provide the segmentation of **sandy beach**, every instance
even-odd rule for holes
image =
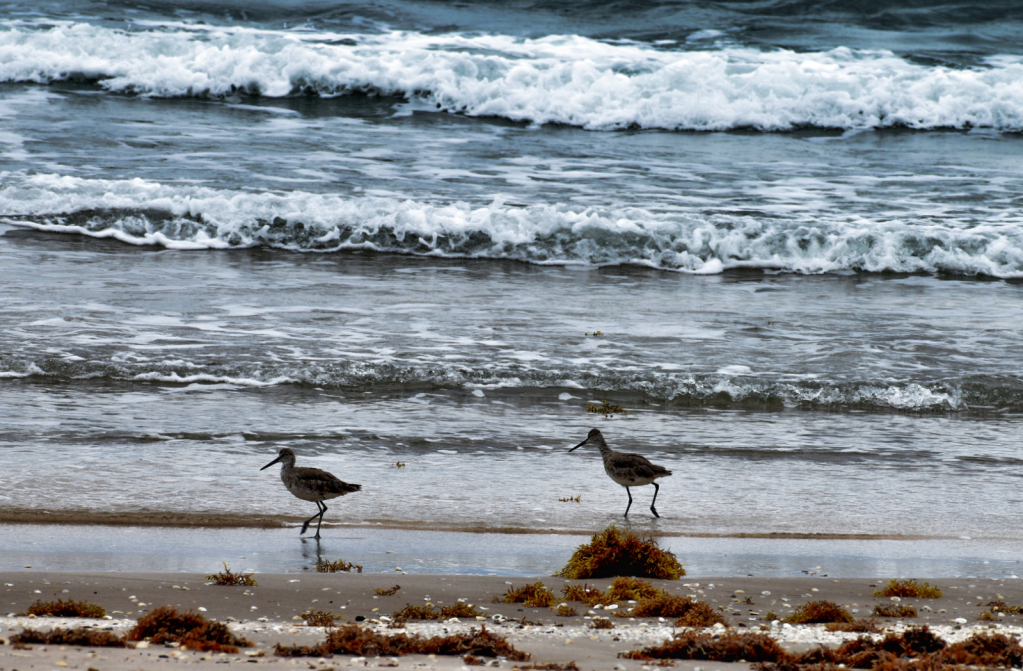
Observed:
[[[389,627],[389,616],[406,605],[452,605],[462,598],[486,614],[473,620],[409,622],[404,630],[429,635],[452,633],[483,625],[508,639],[516,648],[530,654],[532,664],[575,662],[582,669],[642,669],[645,663],[617,658],[620,652],[662,642],[674,632],[673,622],[652,618],[615,617],[613,630],[591,630],[592,616],[601,613],[574,602],[578,615],[559,618],[552,609],[492,602],[493,597],[539,578],[558,594],[566,583],[582,583],[550,577],[537,578],[393,573],[256,574],[257,587],[212,585],[201,574],[55,572],[26,569],[0,572],[4,598],[0,628],[0,669],[70,668],[107,670],[157,668],[164,664],[184,664],[201,669],[227,663],[275,664],[303,668],[391,667],[413,669],[463,668],[462,659],[425,656],[371,659],[349,657],[281,659],[272,654],[276,643],[310,645],[324,640],[324,628],[306,626],[301,613],[324,609],[387,633],[400,631]],[[804,651],[819,644],[834,645],[857,634],[825,631],[822,625],[769,624],[763,617],[773,611],[783,618],[805,602],[826,599],[847,607],[857,618],[869,617],[874,606],[892,601],[870,595],[885,582],[873,579],[723,577],[651,582],[657,587],[703,600],[723,614],[737,631],[767,631],[790,651]],[[162,604],[195,611],[224,622],[256,645],[237,654],[199,653],[161,645],[122,649],[35,645],[23,650],[9,644],[10,637],[26,627],[41,628],[86,626],[122,634],[143,614]],[[990,623],[977,620],[989,601],[1023,604],[1023,583],[1017,579],[935,579],[945,593],[941,599],[902,599],[903,604],[916,606],[919,617],[876,620],[888,631],[924,624],[951,643],[977,631],[995,629],[1017,637],[1023,636],[1022,616],[1005,615]],[[97,620],[19,616],[36,600],[76,599],[104,606],[110,619]],[[679,662],[679,668],[747,668],[745,664],[697,662]],[[390,588],[400,586],[392,596],[376,596],[373,590]],[[499,661],[500,668],[525,667],[523,662]],[[604,590],[611,580],[593,580],[588,583]]]

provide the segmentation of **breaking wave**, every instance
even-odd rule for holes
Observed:
[[[41,175],[13,181],[0,190],[0,215],[4,221],[41,230],[117,239],[135,245],[159,245],[173,249],[219,249],[261,246],[309,252],[360,250],[459,258],[507,259],[538,264],[633,265],[690,273],[718,273],[735,268],[758,268],[800,273],[818,273],[843,271],[940,273],[1008,278],[1023,278],[1023,225],[1011,219],[973,226],[945,220],[875,222],[838,213],[831,222],[819,216],[783,218],[652,211],[634,207],[600,208],[565,204],[513,206],[497,201],[482,207],[461,202],[437,204],[383,197],[344,197],[304,193],[260,194],[161,184],[139,180],[108,181]]]
[[[748,128],[777,132],[805,127],[849,129],[904,127],[919,129],[988,128],[1005,131],[1023,131],[1023,58],[992,55],[981,68],[956,68],[915,64],[888,52],[841,48],[809,53],[716,45],[704,50],[681,50],[633,41],[605,42],[579,36],[553,36],[531,39],[508,36],[403,32],[339,34],[171,23],[152,24],[134,32],[78,23],[31,25],[15,22],[0,30],[0,81],[49,83],[68,80],[97,82],[108,91],[160,97],[223,97],[241,93],[273,97],[304,95],[333,96],[355,93],[397,95],[425,102],[439,110],[529,122],[565,124],[595,130],[634,128],[711,131]]]
[[[422,366],[356,361],[297,364],[276,363],[185,365],[96,361],[69,361],[58,358],[25,359],[14,356],[0,356],[0,379],[55,382],[79,381],[186,386],[196,390],[225,384],[236,389],[288,386],[343,389],[378,392],[465,392],[471,389],[486,389],[488,395],[515,395],[521,391],[532,397],[539,388],[584,402],[587,391],[635,401],[643,400],[672,407],[764,410],[801,409],[808,410],[892,412],[1023,412],[1023,379],[1011,376],[977,376],[967,379],[935,381],[852,381],[745,375],[669,373],[649,371],[600,371],[572,368],[535,369],[510,365],[480,367],[432,365]]]

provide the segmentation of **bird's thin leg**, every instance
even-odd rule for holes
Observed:
[[[313,537],[318,540],[320,537],[320,526],[322,523],[322,519],[324,514],[327,510],[327,506],[323,502],[319,502],[320,506],[322,506],[321,513],[320,511],[316,535]]]
[[[323,514],[320,508],[320,502],[316,502],[318,510],[317,514],[315,514],[304,522],[301,530],[300,535],[304,534],[312,520]]]
[[[626,519],[628,514],[628,513],[633,501],[629,487],[626,487],[627,494],[629,498],[629,502],[626,509],[624,516]]]
[[[655,517],[659,518],[659,514],[656,510],[655,505],[657,495],[659,492],[659,485],[655,482],[651,484],[653,484],[655,488],[655,494],[652,501],[650,508]]]

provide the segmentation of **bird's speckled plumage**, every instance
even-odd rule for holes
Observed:
[[[315,538],[319,538],[320,525],[327,508],[323,501],[361,490],[361,485],[346,483],[330,473],[320,469],[295,466],[296,456],[290,448],[283,448],[275,459],[259,470],[264,470],[276,463],[282,463],[281,479],[288,491],[298,498],[307,501],[316,502],[319,512],[304,522],[301,533],[305,532],[313,519],[320,518]]]
[[[626,518],[632,502],[630,487],[653,484],[655,488],[655,494],[650,508],[655,517],[659,517],[654,505],[659,489],[656,479],[672,475],[672,471],[658,465],[653,464],[645,457],[638,454],[617,452],[611,449],[598,429],[592,429],[585,440],[569,450],[570,452],[586,444],[595,444],[600,451],[606,472],[613,481],[625,488],[630,499],[625,514]]]

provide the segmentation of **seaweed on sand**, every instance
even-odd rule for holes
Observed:
[[[679,633],[672,638],[659,645],[620,653],[619,657],[641,660],[670,658],[727,662],[777,662],[787,660],[789,656],[775,639],[765,634],[728,632],[719,636],[708,633],[688,631]]]
[[[540,581],[519,588],[509,587],[504,597],[493,597],[492,601],[496,603],[522,603],[528,607],[554,607],[557,602],[554,592]]]
[[[689,612],[695,602],[687,596],[673,595],[665,591],[660,591],[651,597],[640,600],[628,615],[636,617],[680,617]]]
[[[392,596],[400,589],[400,585],[397,584],[389,588],[374,588],[374,593],[378,596]]]
[[[600,630],[613,629],[614,625],[612,621],[608,618],[599,616],[593,618],[590,629],[596,629]]]
[[[316,564],[316,568],[317,572],[325,573],[350,572],[354,569],[359,573],[363,571],[363,566],[352,563],[339,558],[336,562],[323,561]]]
[[[991,609],[992,612],[1018,615],[1023,614],[1023,606],[1011,606],[1000,600],[988,602],[987,606]]]
[[[726,618],[714,610],[710,605],[705,602],[699,601],[693,601],[691,609],[677,619],[675,625],[679,627],[705,628],[718,624],[722,624],[726,626],[730,626]]]
[[[904,580],[890,579],[887,585],[883,588],[875,591],[871,596],[878,597],[894,597],[935,598],[939,598],[943,596],[942,590],[937,586],[931,586],[928,582],[920,583],[913,579]]]
[[[852,622],[844,623],[826,623],[824,628],[828,631],[838,632],[867,633],[879,633],[881,630],[873,620],[858,619]]]
[[[587,579],[622,576],[631,576],[661,579],[677,579],[686,574],[674,553],[661,549],[654,538],[643,539],[629,531],[621,531],[614,524],[604,530],[594,535],[589,544],[580,545],[562,570],[556,575],[573,579]]]
[[[697,628],[708,627],[718,623],[728,625],[728,620],[705,602],[694,600],[686,596],[674,595],[660,589],[653,596],[639,600],[637,604],[631,611],[621,614],[622,617],[628,616],[637,617],[656,617],[677,618],[675,626]]]
[[[870,669],[874,671],[938,671],[951,667],[1017,668],[1023,665],[1023,648],[1015,638],[999,634],[977,633],[965,640],[948,645],[925,626],[906,630],[901,634],[888,634],[880,641],[865,636],[846,642],[834,649],[819,647],[799,655],[756,666],[757,671],[822,671],[839,668]]]
[[[138,619],[135,626],[125,635],[126,640],[139,640],[148,639],[155,644],[170,642],[179,642],[184,647],[198,651],[238,652],[239,647],[249,647],[253,644],[246,639],[234,635],[225,624],[208,620],[202,615],[191,612],[181,613],[171,606],[160,606]]]
[[[257,586],[257,582],[252,576],[252,574],[235,573],[229,570],[225,560],[224,565],[224,571],[213,574],[206,575],[205,578],[212,581],[217,585],[228,586],[234,586],[238,585],[245,586]]]
[[[388,635],[378,633],[371,629],[357,625],[346,625],[330,631],[325,642],[315,646],[286,646],[278,643],[275,648],[275,655],[282,657],[328,656],[338,654],[368,657],[416,654],[428,654],[462,656],[504,657],[513,661],[523,661],[529,658],[528,654],[514,648],[504,637],[490,633],[484,626],[480,629],[473,628],[468,632],[446,636],[424,637],[419,635],[403,633]]]
[[[456,604],[442,607],[438,609],[428,606],[407,605],[391,615],[394,621],[420,620],[447,619],[457,617],[475,617],[483,614],[473,605],[458,601]]]
[[[655,597],[660,591],[648,582],[631,577],[624,576],[616,578],[608,589],[605,597],[608,602],[614,602],[628,600],[638,600]]]
[[[819,665],[844,665],[851,668],[875,668],[890,658],[920,657],[933,654],[943,649],[945,645],[944,641],[932,633],[927,626],[908,629],[900,634],[889,633],[882,640],[878,641],[870,637],[862,637],[846,642],[836,648],[818,647],[790,660],[795,666]]]
[[[917,617],[918,613],[915,607],[910,605],[898,604],[879,604],[874,607],[872,614],[881,617],[906,617],[908,618]]]
[[[45,632],[29,628],[25,628],[21,633],[13,634],[10,638],[11,643],[24,645],[33,643],[55,645],[63,645],[87,647],[125,647],[125,642],[121,637],[109,631],[98,631],[82,628],[69,629],[57,628]]]
[[[800,607],[783,621],[793,624],[812,624],[853,622],[855,618],[844,608],[833,602],[825,600],[809,602]]]
[[[329,628],[334,626],[337,622],[343,618],[343,615],[334,614],[333,612],[320,610],[313,610],[301,614],[308,626],[313,626]]]
[[[941,653],[941,658],[945,663],[989,667],[1003,667],[1018,668],[1023,666],[1023,648],[1017,639],[998,633],[991,634],[977,633],[967,639],[947,646]]]
[[[587,584],[571,584],[563,587],[562,592],[566,600],[577,601],[590,605],[605,603],[606,596],[598,588],[592,587]]]
[[[606,592],[602,592],[597,588],[586,584],[580,585],[576,584],[563,586],[562,592],[566,600],[579,601],[589,605],[610,604],[620,601],[637,600],[653,597],[660,592],[648,582],[631,577],[618,577],[612,583]]]
[[[19,615],[92,618],[103,618],[106,614],[105,608],[98,605],[90,603],[69,599],[45,602],[38,600],[29,606],[27,610]]]

